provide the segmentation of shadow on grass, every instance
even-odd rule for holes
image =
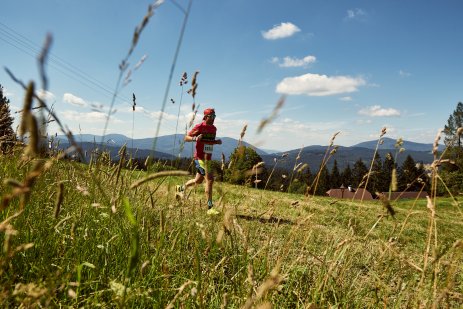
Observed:
[[[257,217],[249,215],[237,214],[236,217],[242,219],[249,221],[257,221],[261,223],[270,223],[283,224],[294,225],[295,223],[293,221],[286,219],[275,217],[264,218],[262,217]]]

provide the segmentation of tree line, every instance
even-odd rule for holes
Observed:
[[[265,166],[256,167],[263,159],[250,147],[241,146],[233,152],[228,163],[228,168],[222,174],[223,180],[231,183],[251,186],[259,188],[293,193],[323,195],[330,189],[351,186],[355,188],[360,187],[365,188],[367,174],[369,178],[366,189],[372,193],[379,192],[387,192],[392,189],[391,184],[397,183],[393,191],[412,191],[429,190],[429,177],[423,162],[415,162],[411,156],[407,155],[401,166],[397,166],[392,153],[387,154],[384,160],[377,153],[372,163],[364,162],[360,157],[351,167],[349,163],[345,169],[339,170],[336,158],[330,170],[325,166],[317,171],[312,171],[308,164],[300,163],[290,170]],[[274,158],[275,167],[278,159]]]

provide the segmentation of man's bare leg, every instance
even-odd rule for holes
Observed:
[[[204,178],[204,176],[199,173],[197,173],[195,178],[191,179],[185,183],[184,189],[185,189],[196,184],[201,184],[203,182]]]
[[[210,174],[206,173],[206,186],[205,190],[207,201],[208,207],[209,209],[212,208],[213,204],[212,203],[212,197],[213,185],[214,179],[212,174]]]

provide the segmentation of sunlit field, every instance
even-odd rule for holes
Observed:
[[[189,178],[175,171],[153,174],[124,168],[125,161],[112,165],[97,157],[90,166],[55,158],[39,159],[24,159],[20,148],[13,154],[1,156],[2,178],[2,205],[0,235],[3,248],[0,262],[2,307],[33,306],[56,307],[139,307],[269,308],[380,307],[460,307],[463,303],[462,292],[462,240],[461,201],[450,198],[390,201],[394,217],[381,201],[359,201],[267,191],[216,182],[214,196],[220,215],[207,216],[203,187],[199,186],[182,196],[177,196],[173,187]]]
[[[463,133],[461,125],[453,128],[453,140],[446,140],[446,150],[439,151],[440,131],[434,142],[432,152],[434,160],[421,175],[428,183],[417,177],[405,185],[418,184],[426,198],[392,199],[392,193],[397,191],[397,165],[391,165],[387,194],[374,192],[377,199],[332,198],[318,192],[327,163],[336,158],[335,132],[327,147],[319,170],[314,170],[310,183],[302,182],[296,175],[309,165],[297,155],[293,169],[284,175],[274,173],[276,166],[264,166],[264,162],[254,162],[249,169],[234,169],[232,162],[213,162],[222,174],[244,179],[242,186],[215,179],[213,195],[215,214],[209,212],[202,184],[179,194],[175,188],[194,177],[192,165],[182,169],[177,161],[165,162],[149,156],[143,164],[131,157],[126,144],[113,158],[100,141],[95,142],[97,150],[87,154],[89,160],[79,160],[84,156],[73,134],[38,93],[37,89],[47,90],[46,60],[53,39],[48,36],[39,59],[40,81],[24,83],[15,75],[14,68],[7,68],[8,75],[24,89],[24,102],[17,131],[10,130],[14,136],[10,141],[1,136],[0,150],[0,308],[366,308],[463,308],[463,219],[461,185],[461,148],[455,148]],[[128,61],[156,7],[152,4],[135,30],[127,55],[121,59],[113,101],[108,104],[104,136],[114,111],[115,100],[128,76]],[[52,121],[69,140],[69,149],[49,148],[47,127]],[[265,128],[277,117],[285,102],[284,94],[270,113],[256,128],[265,140]],[[374,170],[375,155],[355,188],[367,188],[378,171]],[[185,27],[183,27],[173,61],[165,97],[160,110],[163,114]],[[193,99],[191,113],[196,115],[199,105],[195,102],[197,70],[185,91]],[[386,132],[384,127],[378,136],[375,156]],[[246,124],[240,134],[239,147],[246,133]],[[158,120],[155,137],[159,135],[162,119]],[[136,97],[133,93],[133,112],[136,107]],[[443,168],[455,169],[444,175]],[[185,72],[179,85],[187,80]],[[297,186],[298,194],[289,192]],[[192,117],[189,126],[199,119]],[[186,21],[190,7],[184,11]],[[9,103],[1,97],[3,107]],[[401,151],[399,140],[396,157]]]

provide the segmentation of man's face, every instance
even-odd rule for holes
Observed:
[[[210,124],[209,125],[213,124],[216,116],[215,114],[209,114],[211,115],[206,115],[205,118],[206,124]]]

